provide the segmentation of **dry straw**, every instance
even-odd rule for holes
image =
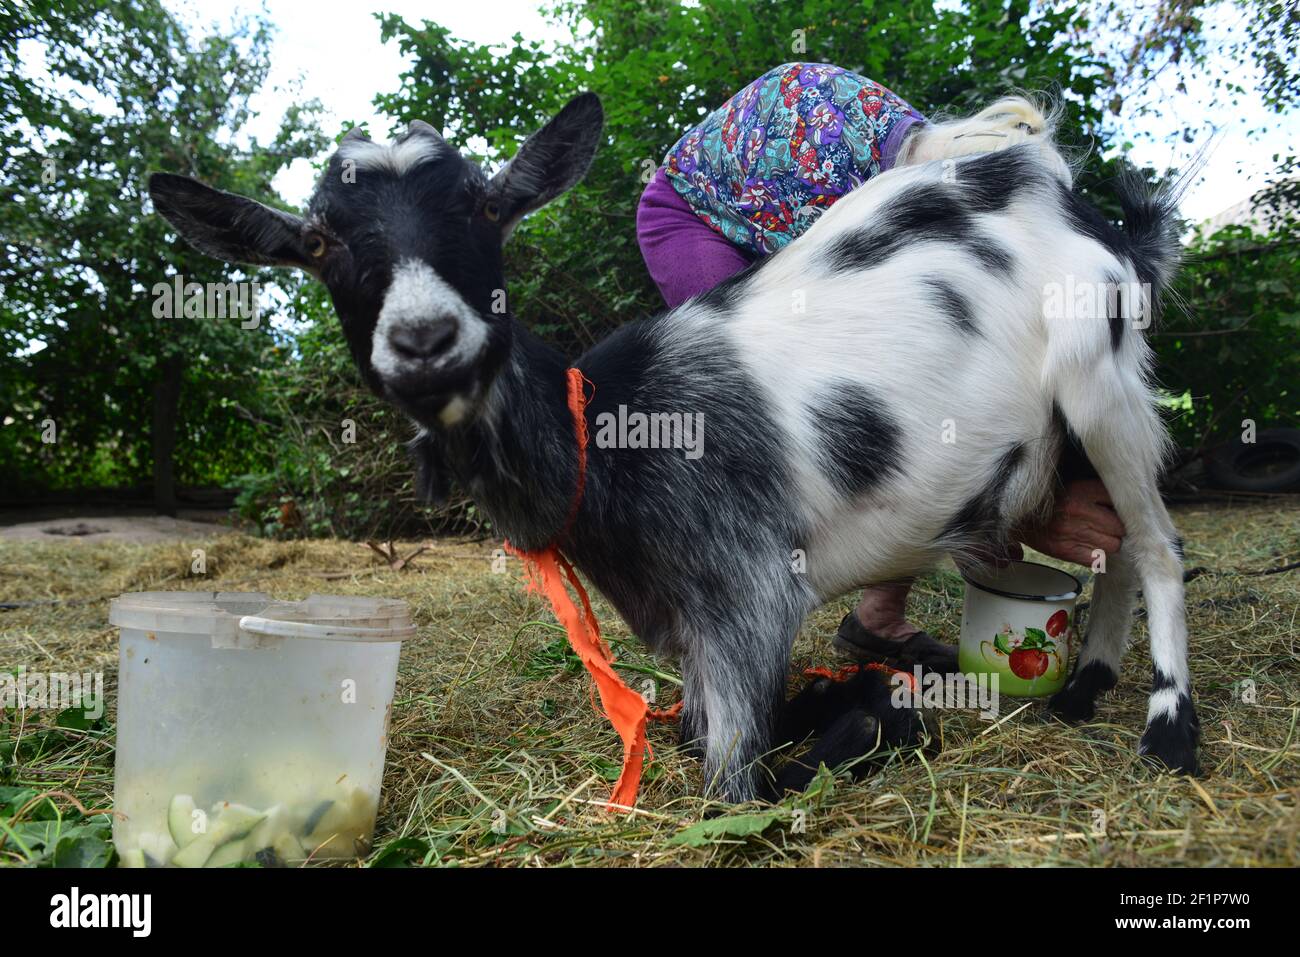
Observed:
[[[655,753],[635,815],[609,815],[601,805],[616,772],[617,738],[591,708],[587,679],[540,599],[522,594],[517,560],[493,572],[493,543],[439,542],[399,573],[388,569],[362,546],[337,541],[269,542],[232,534],[203,543],[152,545],[0,542],[0,600],[50,601],[0,613],[0,666],[47,670],[105,670],[112,718],[116,657],[115,632],[106,625],[107,598],[128,590],[205,588],[260,590],[292,600],[317,592],[394,597],[409,601],[421,633],[404,647],[377,840],[380,847],[400,837],[420,839],[428,862],[466,866],[681,865],[1295,865],[1300,862],[1300,574],[1243,575],[1300,559],[1300,509],[1290,503],[1177,508],[1189,565],[1210,569],[1187,584],[1193,675],[1204,736],[1202,781],[1155,774],[1135,757],[1151,671],[1141,619],[1117,691],[1104,698],[1095,723],[1073,728],[1044,718],[1041,704],[1004,700],[996,728],[969,711],[939,714],[937,754],[893,756],[861,784],[821,778],[810,795],[789,798],[781,807],[720,808],[701,798],[700,765],[676,749],[673,725],[650,728]],[[64,746],[1,771],[8,783],[73,794],[88,807],[106,807],[111,797],[112,734],[67,734]],[[679,695],[672,664],[647,655],[599,598],[596,606],[630,684],[653,680],[661,707]],[[914,618],[954,641],[960,615],[961,583],[950,570],[922,579],[915,591]],[[834,663],[828,642],[848,599],[813,616],[795,647],[795,670]],[[22,737],[53,716],[9,712],[0,723],[0,739]],[[207,576],[190,576],[191,548],[207,549]],[[0,861],[19,864],[22,855],[6,846]],[[1242,700],[1243,681],[1254,682],[1254,703]]]

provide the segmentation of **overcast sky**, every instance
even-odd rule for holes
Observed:
[[[326,107],[325,129],[333,134],[348,121],[369,121],[372,132],[385,133],[388,124],[375,114],[371,101],[376,93],[394,91],[405,64],[394,43],[382,44],[369,2],[322,3],[305,0],[266,0],[261,4],[239,0],[234,4],[212,0],[169,0],[169,7],[197,29],[228,25],[233,11],[254,12],[263,7],[279,31],[273,45],[273,69],[267,91],[254,102],[261,115],[251,131],[262,141],[272,138],[287,104],[297,96],[318,98]],[[1184,123],[1210,119],[1218,130],[1203,174],[1183,199],[1183,213],[1194,221],[1203,220],[1242,200],[1263,185],[1274,166],[1273,155],[1300,147],[1300,116],[1281,119],[1267,112],[1254,94],[1232,110],[1207,118],[1203,104],[1211,99],[1209,72],[1190,81],[1187,93],[1179,94],[1169,84],[1158,99],[1164,116],[1142,120],[1140,126],[1154,138],[1136,138],[1121,116],[1119,126],[1135,141],[1134,160],[1160,169],[1179,168],[1205,139],[1189,144],[1165,139]],[[400,14],[413,24],[427,18],[449,28],[454,36],[481,42],[506,43],[516,31],[531,39],[554,39],[563,35],[537,11],[538,0],[422,0],[383,0],[378,9]],[[304,160],[275,182],[285,199],[295,204],[304,201],[311,189],[312,171]],[[1223,63],[1216,66],[1246,85],[1250,79],[1239,64]],[[906,97],[905,78],[873,77]],[[1271,128],[1265,136],[1248,137],[1248,129]],[[1222,29],[1228,28],[1227,17],[1237,18],[1235,10],[1225,8]]]

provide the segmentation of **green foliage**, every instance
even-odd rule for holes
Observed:
[[[66,808],[68,795],[62,791],[46,794],[32,787],[12,784],[12,770],[18,766],[46,762],[53,766],[62,765],[86,738],[110,737],[112,732],[103,717],[89,718],[83,704],[60,711],[51,725],[34,724],[21,718],[17,708],[0,709],[0,852],[0,860],[36,867],[108,867],[114,856],[111,840],[111,820],[106,813],[82,813],[82,807]]]
[[[669,846],[681,845],[692,847],[705,847],[721,841],[733,841],[758,835],[789,816],[789,812],[782,807],[767,811],[741,813],[709,818],[687,826],[668,839]]]
[[[272,143],[260,143],[244,135],[252,98],[267,80],[270,38],[266,23],[247,20],[228,34],[191,39],[157,0],[134,3],[32,4],[26,11],[3,7],[0,143],[5,155],[0,205],[1,279],[0,342],[6,367],[0,394],[6,424],[0,430],[0,455],[24,468],[7,479],[28,489],[142,484],[152,477],[162,499],[170,492],[173,452],[182,484],[221,483],[254,463],[249,454],[250,422],[243,410],[257,406],[258,371],[277,344],[266,313],[257,329],[244,329],[236,319],[162,318],[154,315],[155,285],[180,276],[199,283],[265,279],[260,274],[216,262],[169,238],[168,226],[148,210],[146,175],[155,170],[182,172],[223,188],[269,197],[272,177],[294,158],[316,155],[326,145],[312,119],[314,103],[292,109]],[[19,41],[43,53],[47,75],[19,61]],[[41,422],[55,422],[57,442],[43,442]]]
[[[1178,396],[1188,395],[1189,400],[1170,422],[1176,439],[1188,448],[1240,432],[1240,422],[1247,417],[1264,425],[1300,425],[1297,386],[1300,381],[1300,358],[1294,345],[1300,340],[1300,241],[1296,220],[1280,223],[1264,238],[1245,227],[1233,227],[1193,241],[1173,297],[1182,305],[1172,309],[1154,336],[1163,384]]]
[[[107,815],[85,817],[75,811],[63,812],[51,798],[42,797],[35,789],[6,786],[0,786],[0,839],[5,841],[4,847],[26,866],[68,868],[103,868],[109,866],[114,854],[111,838],[111,824]]]
[[[150,170],[183,171],[215,186],[267,199],[274,174],[295,158],[318,156],[328,143],[316,128],[314,102],[289,110],[273,143],[248,139],[249,99],[267,80],[271,36],[262,20],[242,21],[227,35],[189,37],[159,1],[8,4],[0,1],[0,144],[5,156],[0,193],[0,355],[0,454],[7,484],[28,490],[167,483],[174,446],[177,482],[238,486],[240,512],[265,534],[388,537],[478,521],[468,502],[438,513],[416,504],[404,446],[412,428],[361,386],[328,299],[319,286],[278,275],[287,294],[254,331],[234,320],[154,319],[150,289],[178,273],[198,282],[270,278],[193,253],[148,212],[143,179]],[[607,136],[581,186],[523,223],[506,249],[512,311],[574,356],[616,326],[661,307],[635,242],[635,212],[640,192],[665,153],[690,126],[747,82],[778,63],[795,60],[834,62],[885,83],[929,116],[968,112],[1011,90],[1045,91],[1061,106],[1060,135],[1079,166],[1079,187],[1110,216],[1119,215],[1110,185],[1123,144],[1112,124],[1124,104],[1140,116],[1161,109],[1158,79],[1202,68],[1211,53],[1259,65],[1259,96],[1279,114],[1296,102],[1294,8],[1268,0],[1165,0],[1137,7],[1110,0],[978,0],[937,6],[927,0],[559,0],[548,10],[568,33],[557,45],[523,38],[491,46],[460,40],[438,23],[377,14],[379,29],[411,62],[396,88],[375,97],[398,130],[414,118],[427,119],[486,165],[501,164],[577,91],[595,90],[607,108]],[[1182,301],[1155,335],[1163,383],[1184,407],[1173,426],[1182,444],[1236,424],[1236,410],[1263,423],[1294,420],[1295,227],[1276,223],[1268,242],[1229,233],[1198,242],[1179,285]],[[1210,8],[1242,10],[1247,25],[1212,52],[1203,19]],[[1214,78],[1215,96],[1227,100],[1247,94],[1245,75]],[[49,75],[19,63],[22,40],[40,45]],[[1273,191],[1281,209],[1299,197],[1294,179]],[[59,442],[40,442],[45,419],[57,423]],[[1295,158],[1279,157],[1281,172],[1295,172]]]

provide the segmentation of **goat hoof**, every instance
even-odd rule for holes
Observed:
[[[1082,723],[1091,721],[1095,714],[1095,701],[1099,695],[1114,688],[1117,682],[1117,673],[1101,661],[1093,661],[1076,669],[1065,688],[1050,699],[1049,710],[1054,714],[1071,723]]]
[[[926,725],[923,714],[918,710],[913,708],[895,709],[894,714],[884,716],[881,725],[883,731],[882,742],[886,748],[910,749],[918,747],[923,744],[927,733]]]
[[[1138,750],[1149,762],[1178,774],[1196,776],[1201,773],[1196,753],[1199,741],[1199,720],[1190,702],[1183,698],[1173,715],[1162,715],[1149,723],[1141,739]]]
[[[1049,699],[1048,708],[1050,713],[1070,723],[1087,723],[1095,717],[1095,701],[1092,695],[1071,683]]]

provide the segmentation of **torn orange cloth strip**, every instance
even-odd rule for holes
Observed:
[[[649,708],[643,696],[630,688],[613,669],[613,656],[602,638],[587,596],[572,567],[553,546],[539,552],[521,553],[511,548],[524,562],[529,579],[529,587],[548,599],[557,619],[564,628],[571,646],[594,681],[603,711],[623,741],[624,751],[621,773],[610,797],[609,808],[623,810],[635,806],[647,746],[646,725]],[[583,605],[581,611],[571,598],[565,585],[566,578],[575,588]]]
[[[806,676],[824,677],[838,682],[847,680],[851,676],[859,671],[863,667],[892,675],[900,675],[905,679],[911,691],[915,693],[917,689],[915,676],[911,673],[892,668],[882,663],[872,662],[861,665],[848,665],[834,671],[826,667],[818,667],[808,668],[803,671]]]
[[[578,514],[585,488],[588,438],[585,413],[587,380],[577,367],[567,371],[567,399],[574,426],[577,449],[577,478],[575,491],[563,530],[548,547],[532,552],[523,552],[506,543],[507,550],[523,559],[530,588],[547,598],[573,649],[593,679],[603,712],[622,739],[624,747],[622,770],[610,798],[609,808],[625,810],[635,806],[647,746],[646,718],[675,715],[681,704],[665,712],[651,712],[644,698],[627,686],[614,670],[612,653],[600,635],[599,626],[586,592],[571,564],[560,554],[558,543],[569,531]],[[574,603],[566,587],[567,580],[581,601],[581,609]]]

